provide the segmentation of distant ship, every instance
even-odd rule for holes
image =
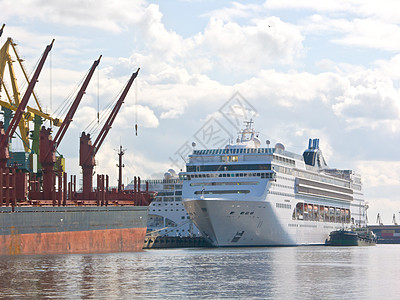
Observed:
[[[142,188],[143,190],[147,185],[149,190],[150,191],[155,193],[155,198],[149,206],[149,211],[147,227],[148,234],[156,235],[162,237],[197,237],[201,236],[200,232],[190,219],[182,203],[182,181],[173,169],[169,169],[164,175],[164,179],[154,179],[144,180]],[[133,181],[125,187],[128,190],[134,189],[134,183]]]
[[[183,204],[191,218],[203,235],[215,246],[282,246],[324,244],[331,231],[346,227],[366,227],[366,207],[363,196],[360,175],[350,170],[329,169],[319,147],[319,139],[309,140],[308,148],[300,155],[287,151],[281,143],[277,143],[274,148],[262,147],[257,133],[252,126],[253,122],[249,121],[239,135],[236,143],[230,143],[223,149],[194,150],[186,166],[186,172],[180,173],[183,183]]]
[[[347,230],[343,229],[337,230],[331,232],[328,239],[326,240],[325,244],[331,246],[375,246],[377,241],[376,235],[370,230],[366,227],[362,228],[359,228],[351,230]]]

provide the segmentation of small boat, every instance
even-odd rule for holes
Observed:
[[[372,231],[365,228],[356,228],[358,229],[350,230],[340,229],[331,232],[328,239],[326,240],[325,244],[331,246],[372,246],[376,245],[377,240],[375,235]]]

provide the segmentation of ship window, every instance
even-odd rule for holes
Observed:
[[[251,192],[248,190],[213,190],[211,191],[195,191],[196,196],[197,195],[202,194],[247,194]]]
[[[231,210],[230,215],[234,214],[234,211],[232,211]]]

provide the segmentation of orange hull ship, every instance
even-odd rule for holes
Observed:
[[[74,192],[74,184],[69,183],[68,194],[63,191],[55,193],[55,200],[20,200],[18,196],[22,192],[19,187],[25,180],[16,180],[18,174],[23,174],[0,169],[0,179],[3,184],[0,194],[0,255],[60,254],[87,253],[126,252],[138,251],[142,249],[146,233],[147,225],[148,206],[152,199],[152,194],[147,191],[123,191],[109,190],[102,180],[104,176],[98,175],[99,187],[89,195],[91,199],[81,200],[82,193]],[[35,180],[29,179],[28,184],[29,189],[35,187]],[[31,190],[27,193],[33,198],[41,193]],[[27,178],[26,174],[18,179]]]
[[[10,141],[19,127],[23,138],[31,133],[25,127],[29,120],[24,118],[28,103],[47,57],[53,46],[54,40],[46,48],[29,83],[22,100],[17,88],[14,72],[10,71],[13,87],[15,102],[10,98],[10,104],[1,103],[15,112],[11,120],[11,113],[4,116],[5,122],[0,121],[0,255],[29,254],[94,253],[136,251],[142,249],[147,227],[147,208],[153,197],[147,190],[140,192],[140,178],[134,191],[124,191],[122,185],[122,146],[119,155],[119,173],[118,190],[109,188],[108,176],[98,174],[96,191],[92,187],[95,162],[95,156],[108,134],[129,90],[138,74],[139,69],[131,76],[94,143],[92,144],[90,134],[81,133],[80,163],[83,175],[83,185],[82,192],[76,192],[76,176],[71,177],[71,181],[67,183],[67,176],[56,155],[57,150],[71,123],[81,100],[101,58],[95,61],[86,76],[63,121],[57,120],[61,124],[54,138],[51,136],[52,128],[40,127],[43,122],[42,118],[50,118],[47,114],[34,109],[35,128],[32,134],[32,148],[28,152],[29,144],[25,142],[27,148],[22,156],[22,162],[16,159],[20,153],[9,153]],[[12,68],[12,61],[8,53],[9,46],[14,45],[10,38],[0,50],[0,78],[3,78],[6,63]],[[39,165],[39,170],[34,169]],[[21,129],[20,123],[24,124]]]
[[[61,207],[62,209],[55,208],[50,211],[44,209],[47,207],[25,207],[21,209],[17,209],[13,212],[7,211],[4,207],[0,208],[0,222],[1,226],[0,245],[0,255],[38,254],[42,255],[53,254],[126,252],[141,251],[146,233],[147,207],[133,207],[100,207],[95,210],[85,208],[79,212],[73,207]],[[101,222],[94,220],[102,217]],[[116,227],[111,229],[106,227]]]

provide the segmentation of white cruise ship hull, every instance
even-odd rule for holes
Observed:
[[[220,198],[216,199],[209,198],[205,199],[185,199],[184,206],[196,225],[201,231],[203,235],[215,246],[219,247],[234,246],[282,246],[315,245],[324,244],[330,232],[340,228],[341,224],[336,223],[296,220],[292,220],[292,211],[278,208],[276,208],[275,203],[264,201],[240,201]]]

